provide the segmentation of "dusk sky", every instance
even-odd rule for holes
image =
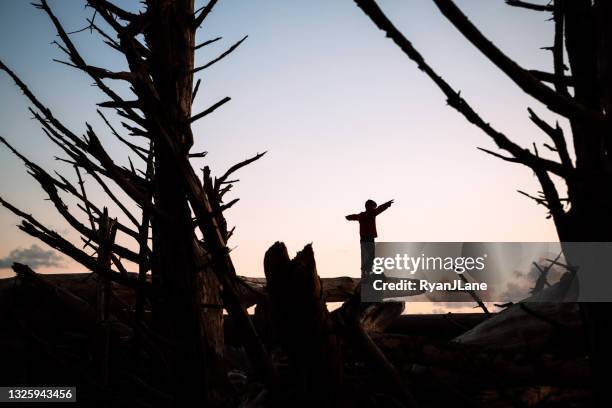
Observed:
[[[479,146],[495,150],[492,140],[446,105],[442,92],[365,16],[352,0],[311,0],[307,1],[221,0],[199,33],[200,41],[222,35],[224,39],[196,54],[197,65],[209,61],[248,33],[249,39],[228,58],[204,71],[193,113],[199,112],[227,95],[233,100],[194,126],[195,151],[208,150],[208,157],[192,161],[197,169],[207,163],[218,176],[234,163],[266,150],[267,156],[238,173],[239,182],[228,198],[240,197],[240,202],[226,214],[230,226],[238,226],[230,244],[239,275],[263,276],[263,254],[274,241],[284,241],[292,254],[312,241],[320,276],[359,276],[359,227],[343,218],[347,214],[361,211],[365,200],[371,197],[380,203],[393,198],[396,204],[378,219],[379,241],[553,241],[557,239],[552,221],[545,219],[545,209],[515,191],[519,189],[535,194],[540,187],[529,169],[493,158],[475,149]],[[540,103],[526,96],[458,33],[430,0],[386,0],[378,3],[434,68],[458,90],[487,121],[525,147],[547,140],[529,120],[525,109],[530,106],[546,119],[554,120]],[[89,120],[118,162],[126,163],[127,151],[114,140],[97,116],[95,103],[106,100],[83,73],[51,61],[65,56],[52,43],[55,32],[46,16],[25,1],[0,1],[0,56],[75,133],[82,134]],[[550,52],[539,48],[553,44],[553,25],[546,14],[508,7],[502,0],[463,0],[456,3],[501,49],[528,69],[552,70]],[[47,170],[59,170],[73,178],[73,169],[52,160],[61,153],[48,141],[27,110],[29,103],[4,72],[0,74],[0,134]],[[79,237],[62,221],[18,159],[0,147],[1,196],[34,215],[79,245]],[[45,250],[49,249],[17,229],[18,218],[0,207],[0,276],[9,275],[9,253],[36,245]],[[85,57],[94,65],[120,69],[125,63],[95,35],[86,31],[72,36]],[[49,1],[68,31],[81,29],[92,11],[83,7],[83,1]],[[49,265],[37,259],[39,272],[84,272],[81,265],[49,255]],[[90,181],[92,198],[101,206],[107,204]],[[138,2],[115,2],[132,9]],[[122,218],[111,204],[111,213]]]

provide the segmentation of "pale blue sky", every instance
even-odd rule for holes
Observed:
[[[238,274],[261,275],[264,251],[276,240],[286,241],[291,253],[313,241],[321,276],[359,275],[357,226],[344,220],[345,214],[361,210],[364,200],[371,197],[380,202],[395,198],[397,203],[378,220],[381,241],[549,241],[557,237],[543,209],[515,192],[517,188],[533,192],[539,188],[530,170],[491,158],[476,150],[476,146],[494,148],[490,139],[445,105],[442,93],[370,21],[351,0],[268,1],[262,0],[221,0],[199,35],[202,40],[222,35],[224,40],[196,54],[198,63],[208,61],[247,33],[250,37],[233,55],[205,71],[194,111],[199,111],[227,95],[233,100],[194,128],[197,149],[210,151],[206,161],[217,174],[232,164],[264,149],[269,152],[261,161],[243,170],[233,195],[242,199],[227,215],[230,225],[238,225],[232,243]],[[525,107],[532,106],[541,114],[545,109],[522,92],[473,48],[438,11],[431,0],[381,0],[382,8],[430,62],[491,123],[525,146],[546,140],[528,120]],[[54,32],[46,16],[23,0],[0,1],[0,59],[13,68],[40,98],[74,130],[82,134],[87,119],[104,135],[108,135],[95,114],[95,103],[105,99],[84,75],[50,60],[62,56],[53,44]],[[539,49],[552,44],[553,27],[545,14],[510,8],[501,0],[466,0],[456,2],[471,19],[506,52],[527,68],[551,70],[550,52]],[[52,161],[57,152],[30,118],[27,101],[4,74],[0,74],[0,134],[48,169],[71,170]],[[35,183],[16,159],[0,148],[1,195],[31,212],[78,243],[78,239],[51,209]],[[95,36],[85,32],[74,36],[78,46],[94,65],[120,67],[123,62]],[[35,242],[15,228],[17,218],[0,208],[0,258]],[[92,11],[84,8],[82,1],[49,1],[68,31],[81,28]],[[103,137],[111,153],[124,163],[127,152],[109,137]],[[69,263],[48,271],[79,270],[80,266]],[[137,5],[137,1],[116,3]],[[193,164],[202,168],[202,159]]]

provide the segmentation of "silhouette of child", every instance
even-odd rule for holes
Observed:
[[[374,243],[377,236],[376,223],[376,216],[378,215],[387,209],[393,204],[394,200],[391,200],[379,206],[372,200],[370,199],[365,202],[365,211],[360,213],[347,215],[345,218],[350,221],[359,221],[359,226],[361,249],[361,270],[364,277],[369,275],[371,273],[374,256]]]

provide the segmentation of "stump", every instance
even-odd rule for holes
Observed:
[[[283,243],[277,242],[265,253],[264,266],[267,282],[272,320],[282,346],[287,351],[292,369],[303,386],[303,395],[309,400],[307,404],[337,406],[342,397],[343,368],[341,352],[338,338],[332,330],[333,326],[324,300],[321,281],[317,273],[312,245],[308,245],[291,260]]]

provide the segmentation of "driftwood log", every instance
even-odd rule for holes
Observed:
[[[350,295],[354,292],[354,288],[358,285],[361,279],[344,276],[340,277],[326,278],[320,278],[324,298],[326,302],[343,302],[349,299]],[[239,294],[242,304],[247,308],[258,304],[268,299],[267,279],[263,277],[256,277],[238,276],[239,284]],[[91,286],[90,277],[92,280],[96,274],[90,273],[70,273],[66,274],[44,274],[45,279],[72,290],[80,293],[85,292],[89,293]],[[126,308],[134,302],[137,294],[135,290],[115,283],[113,281],[113,293],[116,298],[120,299]],[[202,303],[203,307],[210,308],[223,308],[221,301],[216,303]],[[137,274],[132,272],[127,272],[127,279],[136,278]],[[113,314],[120,315],[126,312],[125,308],[121,314],[119,310],[113,311]],[[145,312],[150,312],[150,308],[145,307]],[[150,275],[147,278],[150,283]]]
[[[375,394],[399,401],[405,406],[412,405],[411,392],[417,401],[429,401],[434,406],[453,404],[460,406],[488,406],[489,396],[505,407],[512,397],[516,406],[528,400],[529,391],[539,395],[535,402],[547,395],[565,404],[573,398],[584,401],[590,397],[590,385],[593,380],[587,359],[578,310],[574,304],[526,303],[513,305],[487,319],[481,314],[425,315],[402,315],[387,326],[384,319],[366,330],[368,317],[402,312],[402,306],[391,303],[371,304],[360,302],[358,290],[341,308],[326,317],[332,328],[320,336],[333,335],[342,351],[331,356],[342,361],[344,374],[336,390],[353,390],[353,362],[364,363],[369,376],[376,382],[375,390],[388,389]],[[5,288],[3,299],[10,321],[19,323],[15,334],[28,341],[24,343],[6,337],[3,344],[18,356],[39,352],[51,359],[55,368],[82,376],[83,388],[105,394],[109,404],[121,405],[131,400],[137,406],[171,405],[173,400],[158,381],[159,375],[166,372],[164,353],[159,353],[159,346],[168,339],[153,337],[148,331],[139,336],[126,323],[136,315],[130,307],[136,291],[114,283],[108,305],[111,319],[111,375],[107,386],[95,362],[86,358],[90,349],[84,339],[98,337],[96,319],[97,274],[40,275],[24,265],[15,264],[16,277],[0,280],[0,286]],[[129,339],[139,338],[156,369],[142,371],[132,359]],[[291,392],[290,401],[314,405],[315,397],[304,388],[304,381],[289,382],[288,391],[300,390],[298,401]],[[274,292],[272,288],[266,304],[268,314],[280,309],[287,319],[298,317],[287,308],[270,305]],[[290,358],[288,371],[302,374],[304,357]],[[131,384],[130,396],[117,393],[114,388],[121,381]],[[291,288],[307,288],[302,282],[292,278],[283,281]],[[287,339],[287,328],[274,321],[275,330]],[[297,265],[295,259],[289,263],[310,271],[304,258]],[[140,401],[129,399],[142,393],[149,396]],[[342,403],[356,395],[344,391]],[[298,339],[312,347],[317,343],[309,339]],[[283,371],[287,369],[282,356],[278,365]],[[314,318],[306,313],[321,309],[305,309],[305,317]],[[326,396],[318,390],[317,398],[322,401]],[[18,358],[8,366],[18,368]],[[298,323],[293,327],[310,332]],[[289,337],[298,337],[298,333],[289,331]],[[229,336],[236,341],[239,331]],[[223,325],[233,324],[229,318]],[[97,348],[97,356],[105,355]]]
[[[557,301],[564,298],[558,294],[566,291],[570,281],[564,278],[558,282],[546,288],[518,303],[509,305],[506,309],[498,313],[493,317],[476,326],[457,337],[455,341],[460,343],[480,346],[489,349],[521,350],[573,349],[572,345],[584,345],[584,325],[577,303]]]
[[[459,336],[454,340],[459,343],[480,346],[487,349],[512,350],[544,350],[548,348],[565,348],[573,343],[579,345],[584,343],[583,328],[578,305],[574,303],[520,303],[514,305],[490,318]]]
[[[88,293],[90,297],[88,301],[66,289],[55,276],[38,274],[26,265],[15,263],[12,267],[17,276],[10,292],[6,286],[2,293],[4,312],[4,327],[7,326],[6,336],[17,335],[25,350],[21,351],[13,345],[9,345],[9,350],[22,353],[21,362],[30,355],[36,356],[36,366],[28,362],[32,371],[52,369],[53,376],[59,378],[67,373],[78,377],[83,395],[93,392],[100,394],[100,401],[110,406],[159,407],[170,406],[171,397],[150,384],[138,370],[131,356],[126,359],[125,350],[128,344],[127,339],[133,338],[134,333],[133,329],[109,315],[109,344],[115,352],[109,355],[113,369],[113,374],[109,379],[110,384],[106,384],[104,373],[99,373],[97,359],[91,360],[92,352],[97,354],[93,357],[104,356],[103,350],[95,346],[99,336],[99,327],[97,323],[96,290],[95,275],[90,275]],[[154,351],[149,344],[143,348],[152,355]],[[49,368],[44,365],[45,358],[53,364]],[[118,391],[117,384],[121,384],[122,391]],[[120,368],[119,361],[126,364]],[[26,369],[25,378],[29,378]],[[155,372],[160,369],[156,365]]]
[[[333,330],[333,325],[325,303],[321,282],[317,272],[312,245],[307,245],[294,259],[290,259],[285,245],[277,242],[265,253],[264,266],[268,288],[271,316],[282,344],[288,353],[292,368],[296,370],[303,387],[304,394],[313,404],[335,406],[342,399],[343,363],[339,340]]]
[[[372,339],[390,359],[412,365],[412,371],[419,372],[426,368],[448,378],[450,372],[455,373],[456,381],[476,387],[490,385],[499,382],[520,385],[532,384],[558,386],[584,386],[589,384],[591,377],[587,359],[583,355],[561,354],[553,350],[512,350],[502,350],[453,342],[436,341],[422,336],[386,334],[373,334]],[[565,350],[572,350],[568,346]]]
[[[330,278],[320,278],[321,286],[323,294],[323,298],[325,302],[344,302],[350,297],[360,282],[360,278],[354,278],[345,276]],[[239,276],[240,282],[240,295],[242,303],[246,307],[250,307],[258,303],[267,298],[267,278]]]

